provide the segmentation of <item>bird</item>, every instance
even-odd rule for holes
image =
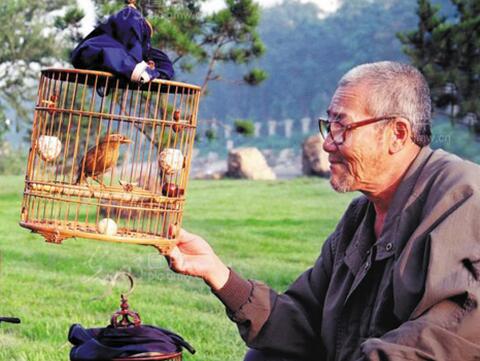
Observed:
[[[89,149],[85,155],[81,160],[78,166],[76,185],[80,184],[89,177],[96,181],[103,187],[105,187],[101,179],[101,176],[116,164],[119,156],[119,149],[121,144],[133,143],[127,136],[117,133],[107,135],[100,140],[99,144]]]

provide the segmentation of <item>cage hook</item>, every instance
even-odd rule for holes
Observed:
[[[134,276],[129,273],[125,271],[120,271],[122,272],[116,272],[112,278],[109,284],[109,286],[102,296],[93,298],[92,300],[101,300],[111,295],[119,277],[124,276],[128,279],[129,283],[129,288],[126,292],[122,292],[122,296],[128,296],[132,293],[133,293],[135,287]]]
[[[128,296],[132,293],[133,293],[135,286],[134,277],[128,272],[123,271],[121,272],[117,272],[114,277],[114,282],[122,275],[126,276],[126,278],[128,278],[130,285],[129,289],[127,292],[123,292],[122,295]]]

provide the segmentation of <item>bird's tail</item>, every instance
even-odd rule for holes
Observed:
[[[83,176],[83,174],[80,168],[78,171],[78,174],[77,179],[74,184],[77,185],[78,185],[81,183]]]

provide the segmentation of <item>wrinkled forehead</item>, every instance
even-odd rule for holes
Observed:
[[[368,91],[367,86],[362,84],[355,85],[349,85],[338,87],[335,92],[328,107],[327,112],[330,118],[334,118],[340,120],[344,118],[353,118],[369,116],[367,108],[366,98],[366,94]]]

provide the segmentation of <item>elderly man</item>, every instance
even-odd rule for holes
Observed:
[[[358,66],[347,73],[340,81],[327,112],[329,118],[318,120],[325,139],[323,147],[329,154],[331,166],[331,185],[337,192],[360,191],[363,195],[353,200],[334,231],[325,242],[320,256],[314,265],[297,279],[284,294],[278,294],[262,283],[244,280],[220,260],[204,240],[182,230],[179,243],[170,256],[172,269],[181,273],[202,277],[226,306],[229,317],[238,325],[241,335],[251,349],[245,360],[480,360],[480,227],[477,219],[480,212],[480,167],[440,150],[433,151],[429,146],[431,109],[429,89],[421,73],[411,66],[393,62],[381,62]]]

